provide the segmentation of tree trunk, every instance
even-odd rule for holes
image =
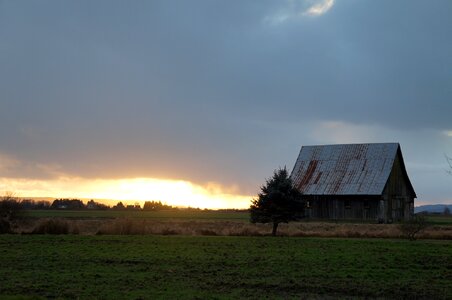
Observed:
[[[272,236],[276,236],[277,228],[279,224],[280,223],[274,222],[273,225],[272,232]]]

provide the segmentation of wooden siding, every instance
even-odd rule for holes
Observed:
[[[310,204],[306,209],[306,215],[308,218],[321,219],[352,219],[373,220],[377,221],[379,216],[379,203],[380,197],[370,196],[304,196],[305,200]]]
[[[389,177],[383,192],[383,198],[385,202],[384,213],[384,218],[386,222],[406,220],[410,218],[414,212],[414,195],[412,194],[406,174],[402,167],[401,153],[398,151]]]

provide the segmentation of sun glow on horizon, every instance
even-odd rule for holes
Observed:
[[[95,179],[71,178],[63,177],[57,179],[45,180],[0,178],[0,191],[13,191],[19,196],[69,198],[96,199],[106,199],[119,201],[123,201],[127,203],[150,201],[150,200],[161,201],[169,205],[178,206],[206,208],[212,209],[229,208],[248,208],[252,197],[253,196],[241,195],[231,190],[225,190],[220,184],[210,183],[205,186],[198,185],[188,181],[150,178],[118,179]]]

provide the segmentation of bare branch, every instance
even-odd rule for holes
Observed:
[[[0,201],[6,201],[17,200],[18,197],[17,196],[15,192],[9,191],[5,191],[1,197],[0,195]]]
[[[449,170],[446,170],[446,172],[450,175],[452,175],[452,157],[450,157],[445,154],[445,157],[447,162],[449,166]]]

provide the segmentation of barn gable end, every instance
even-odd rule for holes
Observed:
[[[393,220],[398,220],[405,219],[405,216],[410,215],[412,210],[414,212],[414,203],[413,199],[416,198],[416,194],[407,174],[400,148],[399,146],[393,165],[391,172],[383,192],[383,203],[386,204],[382,216],[387,215]]]

